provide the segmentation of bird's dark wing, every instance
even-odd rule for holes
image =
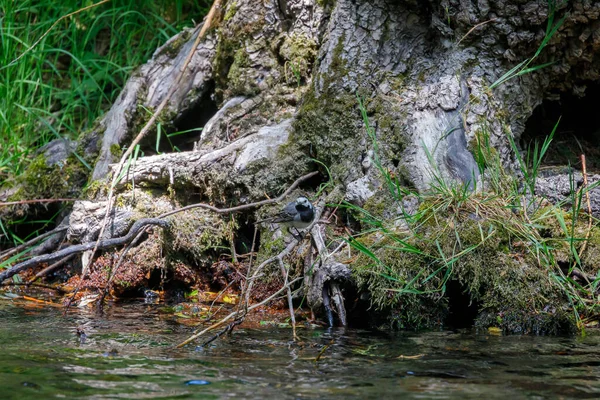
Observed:
[[[294,220],[294,216],[298,213],[296,210],[296,206],[295,202],[292,202],[287,204],[281,212],[274,216],[272,222],[280,223],[285,222],[290,222]]]

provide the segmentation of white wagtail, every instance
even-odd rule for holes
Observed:
[[[275,215],[262,220],[257,221],[257,223],[264,222],[279,223],[286,226],[295,228],[296,230],[308,227],[314,219],[315,215],[314,208],[310,201],[306,197],[300,196],[296,200],[289,203],[278,213]]]

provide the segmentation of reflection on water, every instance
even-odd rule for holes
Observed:
[[[584,338],[564,338],[513,336],[505,337],[471,333],[436,332],[414,333],[378,333],[355,330],[300,330],[301,342],[292,342],[290,330],[269,328],[258,330],[237,329],[232,337],[217,341],[205,349],[191,347],[175,350],[173,346],[189,336],[193,329],[174,322],[171,316],[160,313],[157,305],[127,305],[111,307],[102,318],[89,312],[78,310],[65,317],[55,309],[26,310],[12,306],[10,301],[0,300],[0,399],[85,398],[89,399],[110,398],[243,398],[247,399],[286,398],[354,398],[361,399],[410,398],[527,398],[600,398],[600,335],[590,335]],[[76,326],[84,326],[88,337],[82,345],[76,335]],[[313,361],[322,352],[319,362]]]

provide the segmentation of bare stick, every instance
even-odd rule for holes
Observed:
[[[580,257],[583,254],[587,247],[593,223],[592,216],[591,202],[590,197],[588,183],[586,165],[586,159],[584,154],[581,154],[580,158],[581,158],[582,167],[583,183],[583,188],[586,198],[587,207],[588,215],[588,224],[585,239],[579,252]]]
[[[279,202],[286,197],[304,181],[319,174],[319,171],[314,171],[299,178],[281,195],[273,199],[268,199],[248,204],[222,209],[207,204],[201,203],[193,204],[179,209],[168,212],[159,216],[158,218],[163,218],[181,212],[196,208],[201,208],[209,210],[219,214],[231,213],[262,206]]]
[[[71,254],[45,268],[41,271],[36,274],[27,284],[30,285],[38,279],[42,277],[61,266],[75,256],[75,254]]]
[[[103,240],[68,247],[62,250],[49,254],[37,256],[16,265],[11,268],[0,273],[0,282],[1,282],[24,270],[45,262],[53,262],[61,259],[69,255],[83,252],[92,249],[95,245],[100,249],[111,248],[128,242],[133,239],[140,229],[147,225],[157,225],[165,227],[169,224],[166,221],[155,218],[144,218],[135,222],[126,235],[122,237]]]
[[[30,204],[41,203],[64,202],[71,202],[80,200],[81,199],[71,198],[55,198],[53,199],[38,199],[24,200],[8,202],[0,202],[0,207],[8,206],[13,205]]]
[[[497,18],[492,18],[492,19],[479,23],[474,26],[457,42],[456,46],[457,46],[470,34],[475,30],[480,27],[484,25],[497,20]]]
[[[176,346],[176,348],[180,348],[192,342],[207,332],[216,328],[222,325],[229,320],[238,314],[236,310],[228,315],[218,322],[212,325],[198,333],[193,335],[187,339]],[[304,278],[300,277],[290,282],[267,298],[260,302],[248,307],[248,312],[263,305],[267,303],[280,294],[286,290],[295,283]]]
[[[211,343],[220,337],[224,334],[229,333],[232,331],[235,326],[240,325],[243,321],[243,319],[239,319],[235,320],[231,323],[225,328],[221,331],[217,333],[207,340],[201,345],[201,347],[205,347],[207,345]]]
[[[58,227],[53,230],[40,235],[18,246],[8,250],[1,254],[0,255],[0,259],[9,257],[15,254],[28,247],[30,247],[39,241],[53,235],[67,230],[69,228],[65,226],[63,227]]]
[[[297,340],[296,327],[296,323],[293,306],[291,288],[287,285],[288,281],[288,274],[286,270],[282,259],[278,258],[280,268],[284,281],[284,287],[287,287],[287,296],[288,304],[293,331],[293,338]]]

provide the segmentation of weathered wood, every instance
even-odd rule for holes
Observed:
[[[90,242],[79,245],[70,246],[62,250],[54,252],[49,254],[37,256],[16,265],[0,273],[0,282],[5,280],[24,270],[43,263],[48,263],[56,261],[73,254],[77,254],[94,248],[96,242]],[[125,236],[105,240],[101,240],[98,244],[98,249],[105,249],[115,247],[124,244],[133,239],[140,230],[148,225],[157,225],[163,227],[168,226],[168,222],[161,219],[147,218],[136,221]]]

